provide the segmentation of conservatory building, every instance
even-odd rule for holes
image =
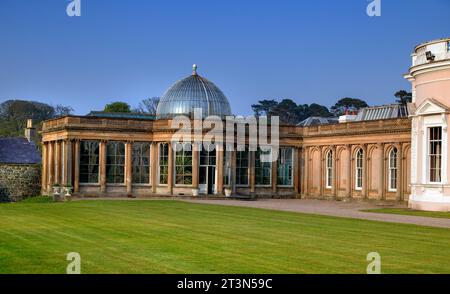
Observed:
[[[315,198],[390,201],[408,201],[418,209],[449,210],[447,193],[450,189],[447,180],[448,169],[447,158],[447,124],[450,105],[450,61],[448,50],[449,39],[426,43],[416,48],[413,57],[414,61],[407,78],[413,82],[414,100],[410,106],[392,105],[365,108],[356,115],[348,115],[335,119],[311,118],[297,126],[279,125],[277,156],[270,161],[262,160],[269,151],[260,146],[254,150],[248,147],[254,136],[261,135],[249,127],[245,128],[245,148],[237,148],[236,137],[230,147],[229,141],[215,141],[208,148],[199,143],[213,127],[204,127],[198,132],[195,126],[202,125],[203,118],[213,116],[226,126],[222,133],[237,136],[236,126],[225,124],[226,118],[233,117],[232,109],[225,95],[215,84],[198,74],[195,66],[191,75],[178,81],[162,96],[155,116],[134,114],[116,114],[96,113],[86,116],[67,116],[44,122],[42,132],[42,192],[49,194],[55,184],[73,187],[74,195],[80,197],[193,197],[214,197]],[[185,116],[194,128],[192,135],[193,141],[174,147],[173,138],[180,128],[173,127],[175,118],[181,115]],[[202,117],[195,116],[195,110],[201,110]],[[428,61],[429,52],[436,57]],[[426,206],[432,199],[436,205]]]

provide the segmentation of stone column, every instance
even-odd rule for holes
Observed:
[[[272,184],[272,193],[275,195],[277,195],[277,182],[278,164],[278,160],[274,160],[276,161],[272,161],[271,166],[271,170],[272,176],[271,180]],[[278,152],[280,152],[280,149],[278,149]],[[277,155],[280,156],[280,154]],[[273,155],[273,150],[272,153]]]
[[[309,157],[310,149],[309,147],[305,147],[304,162],[304,170],[303,177],[304,185],[303,193],[304,191],[303,198],[305,198],[309,193],[309,189],[308,180],[310,172],[309,171]]]
[[[44,142],[42,145],[42,165],[41,184],[41,194],[43,195],[47,195],[47,178],[48,166],[47,147],[47,143]]]
[[[73,177],[74,179],[73,183],[74,189],[74,193],[78,193],[79,191],[79,177],[80,157],[80,142],[79,140],[75,140],[74,145],[74,167],[73,169],[74,173]]]
[[[349,155],[348,153],[349,159],[348,157],[347,174],[347,189],[348,197],[351,198],[352,198],[352,168],[353,158],[352,149],[352,145],[347,145],[346,147],[348,151]]]
[[[63,145],[64,147],[63,154],[64,162],[63,167],[64,165],[63,174],[63,185],[67,186],[72,185],[72,144],[71,140],[65,140]]]
[[[324,162],[325,164],[324,155],[324,149],[323,145],[318,147],[320,154],[319,173],[320,177],[319,182],[319,197],[323,197],[324,195],[324,185],[325,173]]]
[[[254,151],[249,151],[249,156],[250,160],[249,165],[249,178],[250,190],[250,194],[254,194],[255,192],[255,156],[256,152]]]
[[[133,142],[129,141],[128,140],[125,144],[125,179],[127,196],[132,196],[132,150]]]
[[[55,143],[53,142],[49,142],[48,145],[48,168],[47,187],[47,191],[52,191],[52,186],[54,183],[55,178],[54,175],[55,166],[54,161],[54,157],[55,157],[54,153]]]
[[[192,185],[193,189],[198,189],[199,187],[199,151],[200,149],[198,143],[193,143],[192,146],[192,153],[193,151],[192,158]]]
[[[380,155],[379,162],[379,200],[384,200],[385,198],[385,175],[386,171],[385,164],[384,147],[384,143],[378,143],[377,147],[378,147]]]
[[[300,184],[299,183],[299,172],[300,168],[299,166],[300,162],[299,157],[299,148],[294,148],[293,151],[294,153],[293,158],[293,169],[294,183],[293,181],[294,187],[294,192],[296,195],[296,197],[298,197]]]
[[[236,150],[233,150],[231,153],[231,185],[233,195],[235,192],[236,194],[236,154],[237,156]]]
[[[159,158],[159,154],[158,145],[156,142],[152,142],[151,147],[151,177],[152,193],[156,195],[156,188],[159,182],[158,175],[158,171],[159,165],[158,167]]]
[[[370,159],[369,157],[368,150],[368,146],[369,145],[365,144],[363,146],[363,153],[364,157],[363,166],[363,190],[362,197],[365,199],[369,198],[368,197],[369,187],[369,183],[368,168]]]
[[[396,199],[398,201],[402,201],[402,195],[403,179],[402,181],[403,175],[403,152],[402,147],[403,147],[402,143],[400,143],[396,145],[397,151],[397,180]]]
[[[331,148],[332,152],[332,193],[332,197],[335,198],[337,197],[337,169],[338,163],[337,154],[337,150],[336,146],[332,146]]]
[[[168,192],[171,196],[173,194],[174,176],[174,151],[172,148],[172,144],[170,141],[168,144]]]
[[[60,184],[62,183],[61,170],[62,165],[61,164],[61,141],[57,141],[55,142],[56,146],[56,148],[55,155],[56,153],[55,160],[55,183]]]
[[[223,195],[223,190],[224,184],[223,180],[224,176],[223,174],[224,170],[224,149],[222,144],[218,144],[217,146],[216,144],[217,150],[217,155],[216,153],[217,159],[216,165],[217,171],[217,192],[219,195]]]
[[[99,162],[100,186],[100,192],[102,193],[106,193],[106,147],[107,141],[103,140],[100,142],[99,149]]]

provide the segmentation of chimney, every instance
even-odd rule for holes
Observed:
[[[28,119],[27,121],[27,125],[25,129],[25,138],[29,141],[27,142],[32,142],[34,139],[36,134],[36,130],[33,126],[33,122],[32,119]]]

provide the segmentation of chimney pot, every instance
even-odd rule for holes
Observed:
[[[33,122],[32,119],[28,119],[27,122],[27,127],[25,129],[25,138],[29,141],[27,142],[32,142],[34,139],[36,135],[36,130],[33,126]]]

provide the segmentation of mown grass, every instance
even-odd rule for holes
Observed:
[[[69,252],[80,252],[82,273],[364,273],[367,266],[366,255],[374,251],[381,254],[382,273],[450,273],[450,230],[446,229],[312,215],[248,208],[186,203],[178,201],[74,201],[62,203],[13,203],[0,205],[0,273],[64,273],[67,265],[66,256]]]
[[[418,216],[426,217],[441,218],[450,218],[450,212],[441,212],[423,211],[413,210],[405,208],[380,208],[382,209],[377,209],[363,210],[361,211],[368,212],[378,213],[393,214],[405,215]]]
[[[19,202],[23,204],[26,203],[49,203],[54,202],[53,198],[48,196],[37,196],[33,197],[30,197],[25,199],[21,201]]]

